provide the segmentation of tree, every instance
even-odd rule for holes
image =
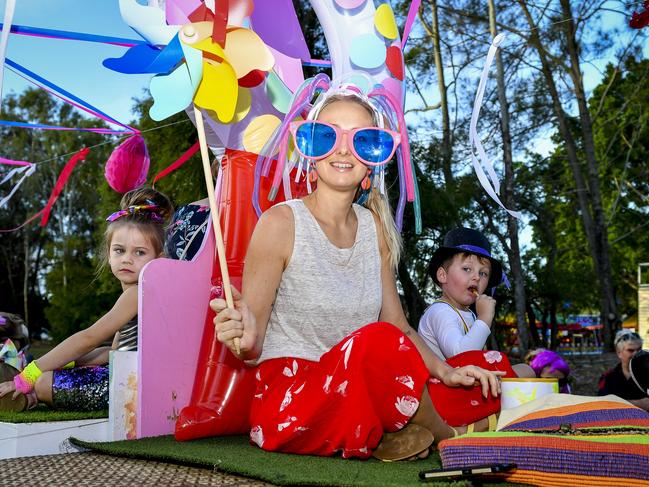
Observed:
[[[45,310],[50,300],[59,292],[65,293],[80,265],[92,257],[93,217],[97,203],[96,188],[102,178],[102,162],[106,160],[108,147],[102,144],[107,136],[80,131],[66,132],[31,130],[5,126],[0,129],[3,142],[3,156],[11,159],[26,160],[37,163],[37,170],[23,185],[10,201],[7,208],[0,209],[0,226],[5,229],[14,227],[42,209],[47,201],[58,175],[70,156],[83,147],[93,147],[86,161],[78,165],[53,208],[48,225],[40,228],[37,221],[17,231],[0,234],[0,257],[7,272],[0,279],[0,285],[10,293],[2,293],[2,308],[23,315],[34,334],[45,324]],[[10,95],[4,99],[3,115],[6,119],[33,123],[56,124],[68,127],[83,127],[102,126],[102,121],[86,119],[69,106],[57,101],[41,90],[28,89],[19,96]],[[85,297],[90,302],[95,298],[90,290]],[[58,278],[47,281],[47,276],[53,272]]]

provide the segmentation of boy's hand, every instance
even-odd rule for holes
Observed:
[[[491,328],[493,319],[495,314],[495,310],[496,302],[492,297],[482,294],[477,297],[476,302],[476,306],[477,318],[481,320],[487,324]]]
[[[501,383],[500,378],[506,373],[502,371],[491,371],[472,365],[455,368],[450,368],[441,379],[448,386],[453,387],[462,386],[466,387],[475,386],[481,386],[482,394],[486,399],[490,392],[492,396],[497,397],[501,394]]]

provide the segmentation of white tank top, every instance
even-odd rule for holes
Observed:
[[[353,247],[342,249],[332,244],[302,200],[291,200],[284,203],[292,209],[295,224],[294,245],[290,260],[282,275],[268,323],[262,352],[258,362],[279,357],[297,357],[315,361],[350,333],[367,324],[378,320],[382,302],[381,260],[374,218],[369,210],[357,204],[352,204],[359,223]]]

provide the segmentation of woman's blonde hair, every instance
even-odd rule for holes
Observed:
[[[98,272],[100,272],[107,266],[111,242],[116,229],[129,225],[136,226],[150,242],[156,255],[163,254],[167,225],[173,213],[173,207],[166,195],[152,188],[140,187],[125,193],[120,201],[120,211],[144,205],[156,205],[156,208],[145,211],[131,211],[108,223],[104,236],[104,240],[100,254],[100,264]]]
[[[369,192],[368,197],[364,204],[379,220],[382,234],[388,250],[388,261],[392,269],[396,270],[400,259],[402,248],[402,239],[400,234],[397,230],[394,218],[387,197],[376,188],[372,187]],[[331,104],[342,101],[344,102],[355,103],[366,109],[371,116],[374,126],[382,127],[385,125],[382,115],[378,112],[367,98],[354,92],[345,92],[333,94],[325,98],[321,103],[316,104],[309,114],[308,119],[317,119],[322,110]],[[357,197],[360,193],[360,185],[357,194]]]
[[[387,197],[376,188],[372,188],[364,205],[374,214],[378,217],[386,246],[388,251],[388,261],[392,269],[396,270],[400,259],[402,248],[402,239],[400,234],[397,230],[393,215]]]

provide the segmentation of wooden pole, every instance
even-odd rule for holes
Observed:
[[[202,114],[198,108],[194,106],[195,123],[198,133],[201,156],[204,175],[208,196],[210,210],[212,217],[212,225],[216,240],[217,253],[223,284],[226,303],[229,308],[234,308],[234,306],[223,240],[219,214],[216,200],[208,150]],[[234,338],[234,345],[236,353],[240,354],[240,342],[239,338]]]

